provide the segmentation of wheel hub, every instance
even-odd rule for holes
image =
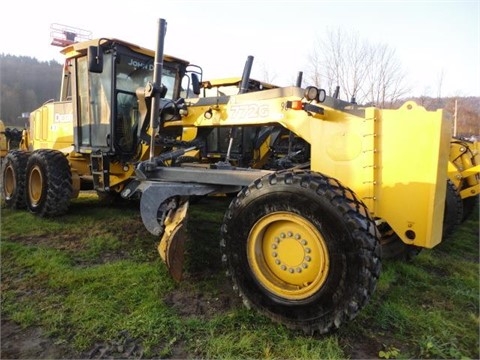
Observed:
[[[273,241],[264,242],[268,245],[269,243],[272,250],[269,253],[275,265],[282,271],[286,271],[292,274],[297,273],[301,273],[303,269],[308,269],[308,263],[311,262],[311,257],[307,254],[311,254],[311,249],[307,246],[308,244],[307,240],[302,237],[301,234],[288,231],[287,233],[281,232],[278,236],[274,236]],[[268,250],[264,252],[268,254]]]
[[[43,184],[44,182],[42,172],[36,165],[32,169],[29,175],[29,187],[28,191],[32,206],[38,205],[40,201],[42,196]]]
[[[320,233],[311,223],[301,216],[285,212],[276,212],[268,215],[258,221],[252,229],[249,238],[248,256],[254,274],[267,290],[282,297],[293,299],[303,299],[315,293],[324,283],[328,272],[329,262],[326,245]]]
[[[11,166],[9,166],[5,169],[4,182],[4,191],[7,198],[7,200],[11,198],[15,190],[15,184],[16,182],[15,173]]]

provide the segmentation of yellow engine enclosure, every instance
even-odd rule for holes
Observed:
[[[226,105],[206,105],[200,100],[191,100],[189,112],[182,125],[195,127],[272,124],[281,124],[311,144],[311,169],[337,179],[350,188],[363,200],[374,217],[385,220],[405,243],[430,248],[441,242],[451,130],[451,123],[444,118],[442,110],[428,111],[413,102],[407,102],[398,110],[383,110],[373,107],[360,109],[352,104],[351,109],[337,108],[328,104],[315,104],[324,108],[323,114],[288,108],[287,101],[301,101],[304,92],[299,87],[267,90],[257,93],[232,96]]]

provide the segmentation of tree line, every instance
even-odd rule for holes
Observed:
[[[448,116],[457,118],[457,136],[480,135],[480,97],[437,98],[427,97],[407,97],[408,89],[402,81],[404,73],[392,50],[385,45],[377,46],[361,42],[359,38],[339,32],[331,32],[322,46],[322,57],[314,49],[310,59],[311,67],[307,81],[311,85],[321,86],[331,92],[337,84],[343,93],[341,97],[349,100],[354,96],[359,104],[368,103],[384,108],[398,108],[405,100],[413,100],[429,110],[443,108]],[[26,119],[21,117],[23,113],[28,113],[51,99],[58,99],[61,84],[62,64],[55,61],[40,61],[31,57],[0,54],[0,87],[1,91],[0,102],[0,118],[8,126],[25,126]],[[373,58],[377,59],[373,65]]]
[[[58,99],[60,90],[62,71],[62,65],[54,60],[50,61],[39,61],[35,58],[24,56],[17,56],[0,54],[0,74],[1,78],[0,85],[1,94],[0,99],[0,118],[6,124],[12,126],[23,126],[25,121],[22,117],[22,113],[27,113],[37,108],[50,99]]]

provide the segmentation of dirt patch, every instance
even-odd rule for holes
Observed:
[[[74,351],[66,344],[60,344],[55,342],[55,340],[45,336],[44,330],[40,327],[31,327],[23,329],[13,321],[2,319],[1,324],[1,342],[0,357],[2,360],[13,359],[143,359],[143,349],[139,341],[130,337],[128,332],[121,332],[114,340],[107,342],[95,344],[90,350],[82,353]]]
[[[23,235],[13,236],[8,239],[9,241],[26,245],[46,246],[54,248],[60,250],[74,251],[82,249],[84,246],[81,241],[82,237],[76,234],[50,234],[46,235],[24,236]]]
[[[2,318],[1,323],[1,338],[0,359],[80,359],[85,357],[81,354],[73,351],[65,344],[57,344],[51,339],[45,336],[42,328],[38,327],[29,327],[24,329],[14,322]]]
[[[231,298],[228,296],[223,294],[217,297],[210,296],[200,293],[186,293],[181,290],[174,290],[165,297],[165,302],[177,311],[178,314],[183,317],[207,318],[207,319],[224,311],[227,309],[231,308]]]
[[[42,247],[61,251],[71,256],[73,262],[78,266],[82,267],[107,263],[119,260],[132,258],[133,253],[137,255],[141,253],[145,254],[144,260],[151,260],[157,258],[156,248],[157,238],[147,232],[140,219],[138,222],[134,219],[122,222],[114,221],[107,223],[100,228],[95,228],[83,233],[68,232],[62,233],[48,233],[36,235],[16,235],[8,237],[8,241],[28,246]],[[116,238],[118,243],[109,248],[107,244],[98,254],[95,249],[95,243],[92,239],[96,237],[101,238]]]
[[[77,352],[73,350],[66,343],[57,343],[55,339],[49,338],[41,327],[29,327],[24,329],[11,320],[1,318],[1,342],[0,359],[140,359],[145,359],[143,348],[141,340],[133,338],[125,331],[119,333],[116,339],[97,343],[90,349],[84,352]],[[223,313],[227,313],[231,309],[240,305],[240,300],[227,285],[227,280],[224,284],[220,284],[221,290],[215,295],[192,288],[188,286],[175,289],[165,297],[165,301],[181,316],[187,318],[201,318],[208,319]],[[187,352],[186,343],[180,340],[170,344],[162,344],[161,339],[157,348],[153,349],[154,358],[162,358],[183,359],[193,356]],[[168,346],[168,353],[164,350]]]
[[[225,277],[224,281],[220,280],[217,284],[219,289],[214,294],[211,290],[207,292],[189,287],[182,286],[169,292],[164,299],[165,303],[169,305],[176,311],[179,316],[186,318],[197,318],[210,319],[215,316],[226,313],[232,309],[242,306],[240,298],[233,290],[229,281]],[[190,280],[189,283],[194,283],[195,280]]]

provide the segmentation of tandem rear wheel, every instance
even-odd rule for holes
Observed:
[[[67,159],[64,154],[56,150],[44,149],[34,151],[29,157],[26,168],[26,183],[25,196],[27,208],[32,212],[40,216],[49,217],[62,215],[67,212],[73,192],[71,170]]]
[[[22,209],[26,208],[25,197],[26,165],[29,157],[29,153],[21,150],[10,150],[3,161],[2,174],[2,193],[5,204],[8,208],[17,209]]]

